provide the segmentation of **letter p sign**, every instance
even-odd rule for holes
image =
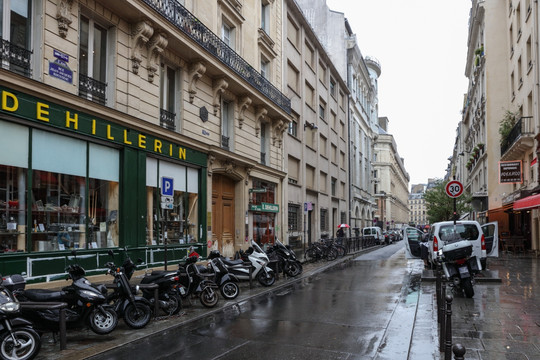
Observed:
[[[172,196],[174,195],[173,178],[163,177],[161,179],[161,195],[164,196]]]

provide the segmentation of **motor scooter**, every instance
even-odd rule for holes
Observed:
[[[208,257],[209,262],[207,267],[206,272],[214,275],[213,278],[214,282],[219,286],[221,294],[225,299],[230,300],[235,299],[239,295],[240,291],[239,287],[237,283],[240,280],[234,275],[229,273],[228,269],[224,263],[221,255],[218,250],[212,250]]]
[[[187,298],[189,296],[194,297],[198,297],[202,305],[209,308],[213,307],[219,302],[219,296],[217,292],[218,286],[215,282],[208,278],[214,275],[207,277],[202,273],[197,264],[198,256],[189,256],[180,263],[178,272],[180,280],[180,283],[186,290],[183,297]]]
[[[289,245],[285,245],[276,238],[273,246],[269,247],[266,252],[270,260],[276,260],[278,263],[278,269],[279,269],[289,276],[294,277],[302,273],[303,269],[301,262],[297,259],[295,254]]]
[[[38,353],[41,347],[41,340],[39,334],[35,331],[31,322],[21,317],[21,306],[17,299],[10,290],[9,286],[4,286],[2,277],[0,274],[0,356],[2,359],[19,360],[26,360],[33,359]]]
[[[274,270],[271,269],[268,265],[270,261],[268,256],[260,246],[251,239],[251,246],[245,251],[240,251],[241,259],[233,260],[223,259],[223,263],[227,266],[229,273],[235,275],[240,280],[250,280],[250,276],[258,280],[261,285],[265,286],[269,286],[273,285],[276,279]],[[244,265],[246,262],[251,264],[251,274],[249,268]]]
[[[447,241],[443,247],[438,252],[439,261],[441,262],[445,277],[449,282],[454,292],[464,293],[467,298],[471,298],[475,295],[473,286],[475,282],[475,275],[479,273],[481,266],[480,260],[476,256],[472,256],[473,244],[468,240],[458,239],[454,241]]]

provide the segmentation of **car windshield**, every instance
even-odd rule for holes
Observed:
[[[441,240],[447,242],[453,242],[461,240],[476,240],[479,235],[478,227],[474,224],[455,224],[441,226],[439,231],[439,235]]]

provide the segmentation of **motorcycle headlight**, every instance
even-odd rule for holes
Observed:
[[[81,294],[89,298],[95,298],[101,296],[98,293],[87,290],[81,290]]]
[[[15,312],[19,311],[20,307],[20,305],[18,302],[14,302],[10,301],[11,302],[7,302],[0,305],[0,310],[6,312]]]

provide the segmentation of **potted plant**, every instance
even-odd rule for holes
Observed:
[[[516,124],[519,112],[511,112],[510,110],[506,110],[505,114],[499,124],[500,144],[503,145],[506,141],[506,140],[515,124]]]

